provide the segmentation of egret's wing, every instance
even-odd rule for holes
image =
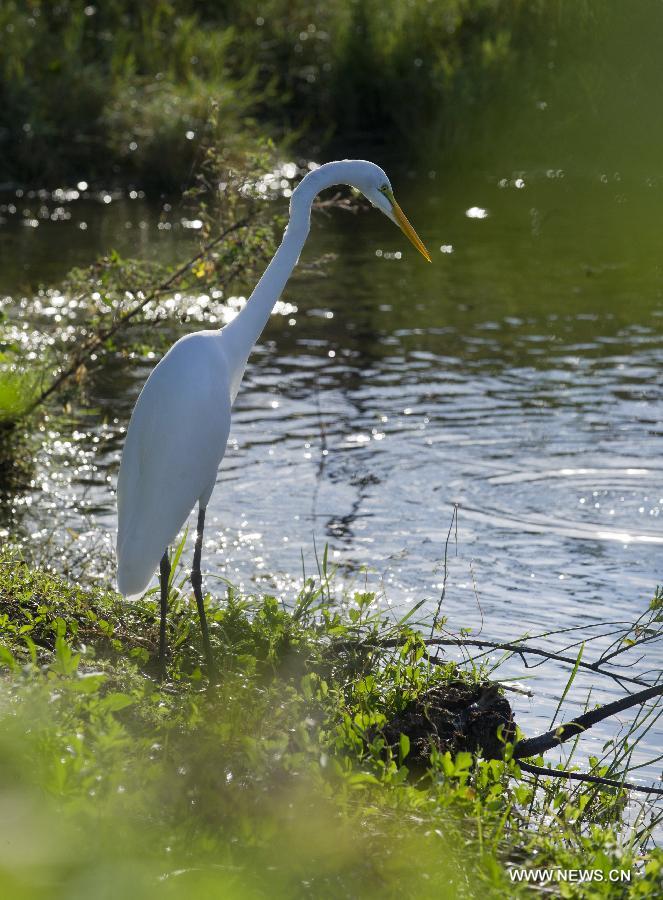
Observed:
[[[230,424],[230,405],[228,380],[225,368],[212,347],[191,340],[178,342],[151,373],[136,404],[127,433],[118,480],[118,588],[124,595],[137,596],[145,590],[165,551],[173,541],[196,503],[209,494],[226,447]]]

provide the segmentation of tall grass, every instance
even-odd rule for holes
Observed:
[[[24,416],[34,400],[39,389],[38,378],[34,373],[18,365],[15,359],[10,355],[0,352],[0,427],[8,427]]]
[[[242,117],[255,98],[250,88],[251,71],[235,79],[228,69],[232,28],[205,28],[191,11],[196,4],[159,1],[136,5],[125,0],[108,0],[95,6],[82,0],[65,0],[57,4],[9,0],[0,6],[0,100],[0,164],[4,177],[43,182],[84,174],[135,176],[174,186],[185,180],[201,134],[207,127],[212,100],[224,109],[224,141],[231,145]]]
[[[275,136],[305,134],[307,147],[314,148],[334,134],[343,136],[344,143],[447,141],[471,119],[472,111],[488,100],[498,78],[516,58],[519,45],[529,42],[543,19],[552,18],[557,4],[527,3],[522,0],[341,0],[332,4],[299,0],[243,0],[237,3],[153,0],[145,5],[113,0],[94,5],[84,0],[62,0],[56,4],[9,0],[0,6],[0,168],[5,178],[42,182],[73,175],[119,175],[152,180],[173,188],[185,180],[202,134],[229,148],[255,133],[253,115]],[[221,107],[219,131],[210,136],[207,112],[212,101]]]

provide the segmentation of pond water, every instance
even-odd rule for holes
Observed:
[[[579,640],[613,631],[606,623],[632,621],[644,611],[660,578],[663,553],[663,408],[660,373],[663,362],[663,271],[659,241],[663,181],[642,176],[545,170],[518,172],[473,169],[466,171],[392,173],[397,196],[434,257],[427,266],[388,221],[374,212],[354,216],[340,212],[316,219],[304,259],[336,254],[321,270],[295,274],[251,359],[235,409],[231,438],[208,513],[204,562],[208,588],[221,594],[220,575],[249,590],[273,591],[287,600],[306,572],[313,575],[325,544],[343,582],[377,591],[381,604],[400,616],[425,597],[419,616],[432,617],[444,586],[443,613],[453,634],[466,627],[492,640],[578,629],[532,640],[533,644],[577,654]],[[118,361],[104,368],[89,387],[92,412],[46,434],[31,495],[17,500],[12,519],[35,544],[67,547],[91,568],[113,547],[114,485],[123,435],[136,395],[155,360],[135,365]],[[139,196],[82,193],[79,197],[3,197],[0,243],[6,263],[0,288],[17,299],[114,246],[151,256],[182,255],[193,238],[174,209],[164,219],[160,206]],[[548,664],[530,674],[534,699],[511,695],[519,721],[530,734],[547,727],[570,670]],[[614,695],[614,684],[580,677],[567,709],[579,709],[593,680],[593,702]],[[615,727],[606,725],[583,741],[583,750],[596,752]],[[660,651],[651,652],[629,674],[662,668]],[[660,750],[660,730],[642,743],[643,760]],[[515,659],[502,671],[522,680],[523,665]],[[592,659],[610,638],[588,645],[585,658]],[[655,779],[656,765],[639,774]]]

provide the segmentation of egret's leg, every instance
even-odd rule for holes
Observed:
[[[205,509],[201,507],[198,514],[197,531],[192,570],[191,575],[191,582],[194,590],[201,627],[208,672],[208,676],[212,678],[214,670],[208,627],[205,613],[202,589],[201,558],[205,516]]]
[[[166,672],[166,622],[168,603],[169,584],[171,568],[167,549],[160,562],[160,632],[159,655],[159,665],[161,677],[164,677]]]

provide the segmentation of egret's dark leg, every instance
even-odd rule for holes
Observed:
[[[196,542],[195,546],[191,579],[200,620],[209,679],[213,678],[214,670],[208,627],[205,613],[202,589],[201,558],[205,516],[205,509],[200,507],[198,516]]]
[[[166,669],[166,623],[168,604],[169,584],[171,568],[167,549],[160,562],[160,632],[159,655],[159,667],[161,677],[165,677]]]

